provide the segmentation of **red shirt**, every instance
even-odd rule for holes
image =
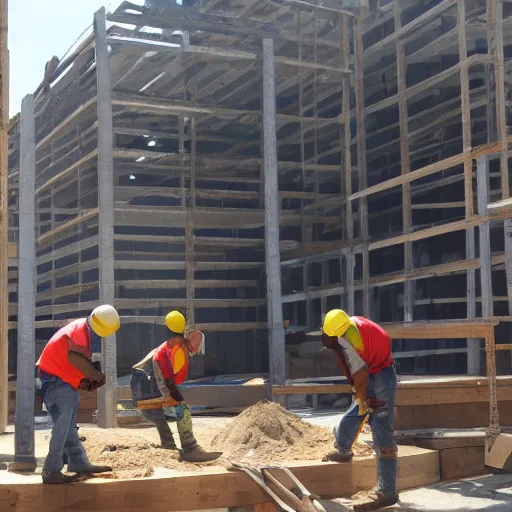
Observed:
[[[74,351],[81,353],[85,356],[90,359],[91,355],[91,336],[86,317],[71,322],[60,329],[55,333],[46,345],[37,363],[39,369],[51,375],[58,377],[72,386],[77,390],[81,380],[86,377],[68,361],[68,353],[70,348]],[[70,347],[69,339],[72,343]]]
[[[180,343],[175,344],[170,347],[168,341],[166,341],[157,348],[153,356],[153,360],[157,362],[160,369],[165,379],[174,381],[175,384],[178,385],[185,381],[188,375],[189,365],[189,357],[188,352],[184,346]]]
[[[392,365],[393,361],[391,346],[391,341],[389,336],[382,327],[368,319],[361,317],[350,317],[356,323],[363,345],[363,351],[357,351],[367,366],[369,374],[374,374]]]

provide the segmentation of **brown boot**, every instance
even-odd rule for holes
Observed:
[[[78,474],[83,474],[87,475],[92,474],[98,474],[102,473],[111,472],[113,471],[113,468],[109,466],[101,466],[91,465],[83,468],[75,469],[76,468],[70,469],[68,465],[68,471],[77,473]]]
[[[207,452],[201,447],[197,444],[190,447],[184,447],[180,459],[181,461],[192,462],[207,462],[215,460],[222,456],[222,452]]]
[[[399,498],[398,493],[384,493],[380,491],[373,490],[366,495],[362,500],[358,502],[353,504],[354,512],[364,512],[378,510],[391,506],[399,502]]]
[[[84,479],[82,475],[66,475],[60,472],[51,472],[43,471],[42,476],[43,484],[67,484],[71,483],[78,482]]]
[[[322,462],[328,462],[349,463],[352,461],[353,456],[353,452],[345,452],[343,453],[336,449],[327,454],[327,455],[323,457]]]

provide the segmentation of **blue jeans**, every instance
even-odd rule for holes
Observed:
[[[368,396],[375,397],[386,404],[383,407],[375,410],[370,414],[368,423],[371,429],[378,459],[377,464],[377,491],[385,493],[395,493],[398,469],[397,458],[397,449],[393,434],[394,407],[397,384],[397,379],[394,367],[390,366],[377,374],[369,375]],[[341,420],[339,425],[334,430],[336,445],[341,453],[350,453],[361,425],[366,418],[367,414],[359,415],[359,407],[355,400]]]
[[[63,453],[65,452],[68,458],[68,471],[75,472],[86,470],[91,465],[79,437],[76,423],[76,419],[79,403],[79,394],[73,387],[60,379],[54,377],[46,386],[43,400],[52,419],[52,432],[48,452],[43,469],[44,472],[60,472],[63,467]]]

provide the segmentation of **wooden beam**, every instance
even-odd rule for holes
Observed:
[[[40,483],[25,483],[27,477],[11,476],[0,485],[0,506],[7,511],[9,506],[19,512],[32,512],[34,503],[38,503],[43,510],[86,510],[90,512],[99,512],[103,510],[110,512],[141,512],[148,510],[155,512],[231,509],[269,502],[268,495],[246,473],[215,467],[193,472],[179,474],[163,478],[148,478],[104,481],[104,479],[95,479],[68,486],[55,486],[50,490]],[[286,465],[309,491],[326,499],[353,494],[361,490],[369,490],[375,485],[376,457],[363,457],[354,459],[353,464],[320,463],[312,461],[290,463]],[[397,485],[399,491],[407,488],[424,486],[439,481],[439,452],[408,446],[399,446],[398,461],[400,469]],[[173,500],[168,499],[169,489],[174,489]]]
[[[15,452],[14,463],[28,463],[36,467],[35,450],[34,415],[35,386],[34,375],[31,369],[35,367],[35,301],[36,291],[35,210],[35,133],[34,100],[33,95],[28,95],[22,100],[21,117],[19,224],[19,242],[20,248],[19,265],[17,332],[18,336],[17,367],[16,395]]]
[[[459,49],[461,97],[462,137],[464,160],[465,219],[469,219],[474,215],[473,198],[471,149],[472,145],[471,130],[471,105],[469,85],[469,77],[467,61],[466,10],[466,0],[457,2],[457,26]],[[476,376],[480,371],[480,341],[474,338],[467,338],[467,374]],[[466,279],[467,293],[466,297],[467,305],[467,319],[474,319],[476,315],[476,277],[474,269],[468,269]],[[475,246],[475,232],[473,227],[466,229],[466,259],[472,260],[476,257]]]
[[[480,270],[480,278],[482,301],[482,317],[489,317],[493,316],[494,309],[492,287],[491,256],[490,249],[490,235],[489,222],[485,222],[479,225]],[[488,162],[488,157],[482,156],[477,159],[477,185],[478,211],[479,215],[487,215],[487,206],[489,194],[489,182],[488,173],[489,169]]]
[[[501,186],[502,198],[506,199],[510,197],[510,174],[508,160],[507,129],[506,109],[505,102],[505,86],[503,24],[503,0],[492,0],[493,4],[494,22],[494,43],[492,47],[494,54],[495,87],[497,128],[501,151],[500,156]],[[512,217],[504,220],[505,257],[506,256],[505,266],[507,285],[507,291],[509,299],[508,304],[509,314],[512,315]]]
[[[114,259],[114,188],[113,155],[112,91],[109,64],[109,52],[107,43],[106,16],[105,8],[102,8],[94,14],[94,22],[96,62],[98,133],[98,200],[99,234],[99,303],[113,305],[115,296]],[[116,339],[115,334],[102,340],[102,369],[106,376],[106,384],[98,390],[99,425],[104,428],[113,428],[117,426],[115,397],[117,380]]]
[[[276,111],[274,56],[274,43],[272,39],[263,39],[263,143],[264,159],[264,195],[265,217],[265,260],[267,295],[267,317],[269,340],[270,382],[276,385],[283,384],[285,379],[285,345],[281,297],[281,276],[279,242],[279,207],[277,153],[276,142]]]
[[[407,175],[410,171],[410,159],[407,102],[406,91],[407,87],[406,80],[405,44],[398,36],[396,39],[396,52],[397,74],[399,112],[400,140],[401,175]],[[413,321],[415,283],[407,278],[407,275],[411,270],[413,266],[413,254],[411,242],[404,242],[404,271],[406,278],[404,284],[404,321],[409,322]],[[411,187],[410,182],[404,182],[402,186],[402,217],[403,233],[411,232],[412,224],[411,193]],[[394,10],[395,30],[397,32],[401,30],[401,11],[400,2],[396,1],[393,5]]]
[[[8,416],[8,258],[8,163],[9,86],[9,57],[7,43],[8,20],[7,7],[7,0],[0,0],[0,434],[6,431]]]

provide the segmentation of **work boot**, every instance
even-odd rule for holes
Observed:
[[[51,472],[43,471],[42,476],[43,484],[67,484],[77,482],[83,480],[83,477],[80,475],[66,475],[60,472]]]
[[[323,457],[322,462],[327,462],[350,463],[353,457],[353,452],[349,451],[343,452],[337,449],[335,449]]]
[[[192,462],[209,462],[217,459],[222,456],[222,452],[208,452],[201,447],[197,444],[183,448],[180,459],[181,461]]]
[[[174,437],[170,428],[166,420],[154,421],[161,441],[161,446],[163,449],[174,450],[179,450],[174,440]]]
[[[378,510],[384,508],[391,506],[399,502],[399,498],[398,493],[394,492],[385,492],[377,490],[373,490],[368,494],[362,502],[353,504],[354,512],[362,512]]]
[[[98,474],[102,473],[111,472],[113,471],[113,468],[109,466],[102,466],[90,465],[86,467],[79,469],[70,469],[68,465],[68,471],[77,473],[78,474]]]

